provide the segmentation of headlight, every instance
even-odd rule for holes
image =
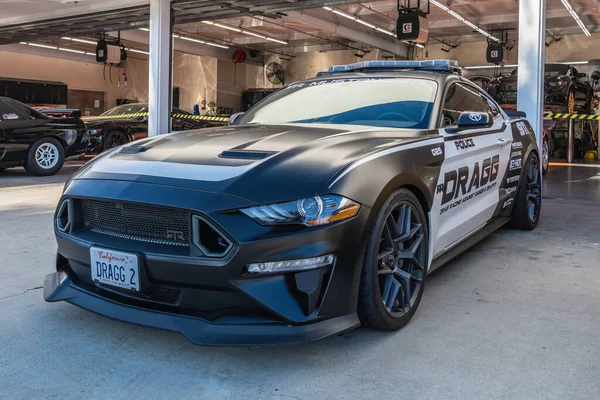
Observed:
[[[92,135],[97,134],[102,132],[104,130],[101,128],[94,128],[92,129],[87,129],[86,132],[88,135]]]
[[[355,216],[359,211],[360,205],[357,203],[338,195],[324,195],[288,202],[242,209],[242,212],[257,222],[263,225],[301,224],[307,226],[315,226],[327,224],[351,218]]]
[[[69,129],[64,131],[64,137],[63,137],[66,142],[68,146],[70,146],[75,143],[75,141],[77,137],[77,132],[78,131]]]

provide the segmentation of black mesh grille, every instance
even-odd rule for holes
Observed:
[[[81,200],[81,215],[84,228],[97,233],[109,235],[127,239],[167,245],[182,246],[190,246],[190,221],[191,217],[188,212],[132,203],[95,200]]]
[[[137,291],[112,286],[103,284],[99,284],[100,287],[106,290],[125,295],[127,296],[150,301],[168,304],[176,304],[178,301],[180,296],[181,290],[177,288],[161,287],[153,287]]]

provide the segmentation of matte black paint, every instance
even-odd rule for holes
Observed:
[[[109,156],[111,160],[135,163],[152,161],[177,170],[177,164],[221,167],[252,166],[247,172],[223,181],[168,178],[150,174],[107,173],[95,171],[88,165],[67,184],[63,198],[113,199],[188,210],[204,217],[226,232],[235,244],[235,250],[224,260],[207,259],[194,254],[77,230],[67,234],[56,231],[58,245],[57,272],[46,278],[44,294],[47,301],[65,300],[90,310],[122,320],[180,331],[197,344],[274,344],[310,341],[358,326],[357,301],[363,260],[369,234],[381,206],[393,191],[405,186],[415,193],[426,213],[431,209],[444,157],[444,140],[437,130],[441,106],[437,98],[430,129],[414,131],[379,128],[292,124],[275,126],[252,125],[188,131],[132,144]],[[320,227],[288,226],[262,226],[237,210],[249,206],[275,203],[330,193],[342,195],[361,204],[358,216],[343,222]],[[176,305],[168,305],[146,301],[101,288],[91,282],[89,249],[91,245],[138,253],[143,261],[140,269],[142,287],[179,287],[182,295]],[[248,275],[243,268],[249,263],[304,258],[335,253],[335,264],[310,273],[298,272],[260,276]],[[445,83],[463,79],[454,75],[413,72],[394,73],[439,80],[441,97]],[[264,153],[265,157],[224,157],[228,152],[239,153],[245,151]],[[537,151],[532,136],[523,137],[524,152]],[[507,218],[490,220],[490,229],[500,227]],[[501,209],[494,216],[504,216],[510,211]],[[491,233],[484,229],[472,238]],[[98,164],[106,159],[99,156]]]

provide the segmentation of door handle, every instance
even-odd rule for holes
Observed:
[[[508,141],[507,140],[503,138],[499,138],[497,142],[499,143],[497,144],[506,144]]]

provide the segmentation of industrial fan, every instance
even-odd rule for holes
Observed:
[[[266,66],[265,71],[266,76],[269,81],[273,84],[284,84],[284,70],[280,63],[275,62],[271,62]]]

